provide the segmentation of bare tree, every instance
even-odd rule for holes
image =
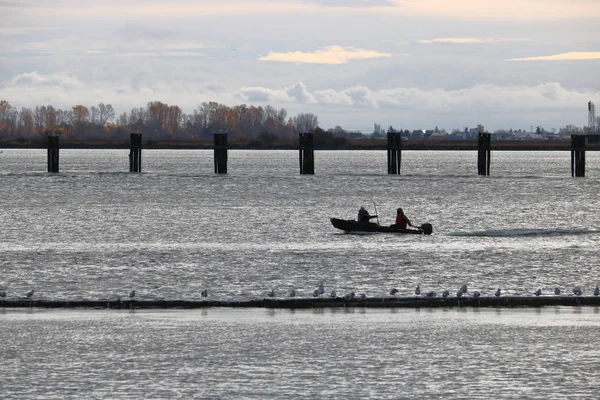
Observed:
[[[115,117],[115,112],[111,104],[98,103],[99,117],[99,122],[101,125],[105,125],[107,123],[112,122]]]
[[[144,123],[147,122],[147,114],[148,114],[145,108],[141,107],[137,108],[133,108],[130,113],[129,116],[129,125],[132,125],[137,124],[140,122]]]
[[[18,113],[17,109],[11,106],[8,111],[8,115],[6,119],[6,128],[9,132],[11,136],[15,135],[18,128]]]
[[[55,108],[51,105],[46,106],[46,125],[45,123],[46,129],[51,131],[55,129],[57,125],[57,112]]]
[[[124,113],[120,114],[117,120],[117,124],[123,126],[127,126],[128,122],[128,116],[127,112],[122,112]]]
[[[25,136],[29,136],[33,134],[34,130],[34,121],[33,114],[32,110],[27,108],[23,107],[19,114],[19,122],[22,127],[22,134]]]
[[[82,105],[77,105],[72,108],[74,115],[74,119],[76,123],[82,123],[87,121],[89,117],[90,112],[89,112],[88,108]]]
[[[97,107],[93,106],[89,108],[90,114],[90,121],[92,124],[96,124],[99,123],[99,119],[98,121],[99,115],[99,110]]]
[[[39,132],[43,130],[46,123],[46,107],[44,106],[36,106],[36,107],[34,111],[34,116],[35,130]]]
[[[57,119],[57,125],[60,126],[66,124],[71,124],[74,118],[74,115],[72,110],[63,110],[59,109],[56,113]]]
[[[313,131],[314,129],[318,127],[318,117],[311,113],[300,113],[295,117],[293,119],[293,126],[296,133],[309,132]]]
[[[282,108],[278,111],[277,116],[277,121],[278,125],[285,126],[286,124],[287,110],[283,108]]]
[[[0,100],[0,122],[4,122],[8,117],[11,108],[12,108],[8,101],[4,100]]]

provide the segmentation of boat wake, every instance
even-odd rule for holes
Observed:
[[[599,231],[584,229],[506,229],[504,230],[488,230],[468,232],[456,232],[448,233],[447,236],[468,237],[543,237],[548,236],[552,237],[557,236],[585,235],[599,233]]]
[[[357,231],[351,231],[349,232],[337,232],[334,234],[345,235],[353,235],[364,236],[377,235],[381,233],[379,232],[375,232]]]

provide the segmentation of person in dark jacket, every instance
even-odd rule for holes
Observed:
[[[358,222],[363,223],[369,223],[370,221],[370,219],[375,218],[378,216],[376,215],[370,215],[368,211],[366,210],[364,206],[363,206],[359,209],[358,216]]]
[[[395,224],[396,228],[401,229],[407,229],[407,225],[412,227],[413,226],[411,222],[406,216],[403,212],[402,208],[398,208],[397,210],[397,214]]]

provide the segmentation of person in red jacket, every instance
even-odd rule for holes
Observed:
[[[397,211],[396,221],[395,222],[396,228],[401,229],[407,229],[407,225],[412,227],[413,226],[411,222],[403,212],[402,208],[398,208]]]

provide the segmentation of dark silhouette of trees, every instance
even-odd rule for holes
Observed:
[[[268,105],[264,107],[244,104],[231,107],[215,102],[203,102],[188,115],[178,106],[156,101],[148,102],[145,107],[132,108],[130,112],[123,112],[117,117],[114,108],[109,104],[102,103],[89,107],[79,104],[67,109],[57,109],[51,105],[37,106],[33,109],[23,108],[19,111],[10,105],[8,101],[2,100],[0,104],[0,136],[31,138],[40,137],[44,132],[52,131],[67,139],[79,140],[92,139],[127,139],[130,132],[141,132],[146,140],[212,140],[215,132],[227,131],[231,141],[253,142],[267,144],[296,140],[298,132],[309,132],[318,128],[318,117],[310,113],[301,113],[294,117],[288,117],[287,111]]]

